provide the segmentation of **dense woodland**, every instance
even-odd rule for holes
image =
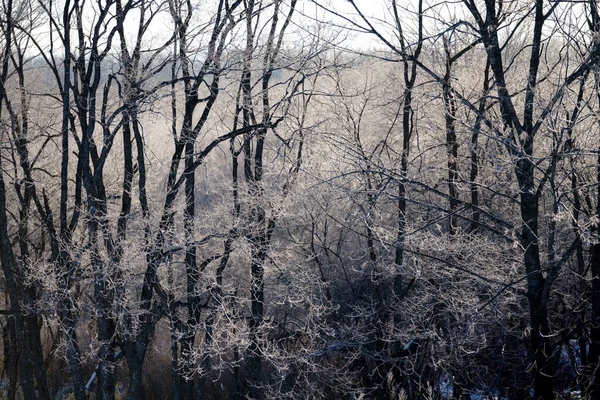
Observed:
[[[413,0],[2,0],[0,7],[0,323],[2,339],[0,397],[8,399],[148,399],[471,399],[494,396],[511,400],[569,398],[600,399],[600,7],[595,1],[467,0],[448,2]]]

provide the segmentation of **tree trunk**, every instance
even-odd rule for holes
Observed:
[[[146,400],[146,395],[143,383],[143,366],[147,349],[146,344],[147,340],[140,340],[136,341],[127,342],[124,348],[124,354],[126,358],[129,371],[129,385],[128,389],[127,400]]]
[[[592,232],[595,236],[595,242],[590,249],[591,256],[590,263],[590,267],[592,278],[591,284],[592,288],[591,302],[592,314],[592,324],[590,334],[590,342],[588,360],[588,368],[591,373],[588,390],[591,399],[600,398],[600,223],[598,219],[600,218],[600,150],[597,157],[596,176],[596,182],[598,186],[596,189],[596,207],[595,211],[596,225],[592,228]],[[600,18],[597,13],[596,6],[592,5],[594,27],[600,30]],[[598,102],[600,102],[600,93],[596,87],[597,92],[596,94]],[[600,80],[600,76],[596,74],[596,86]]]
[[[4,356],[3,365],[8,377],[8,381],[7,400],[15,400],[17,390],[18,378],[18,362],[19,358],[18,349],[18,345],[16,339],[15,319],[9,315],[7,319],[7,323],[3,330]]]
[[[60,313],[60,321],[63,326],[66,345],[66,352],[67,360],[73,383],[75,396],[76,400],[84,400],[87,398],[85,388],[84,378],[76,332],[75,328],[76,322],[74,315],[73,302],[71,298],[65,293],[61,293],[62,298],[59,305]]]
[[[525,249],[524,258],[524,263],[527,275],[527,295],[529,302],[529,306],[531,329],[530,347],[536,364],[534,382],[534,399],[550,400],[554,399],[553,390],[553,364],[552,349],[548,337],[549,333],[547,309],[547,303],[544,295],[546,280],[542,274],[540,259],[538,237],[538,223],[539,213],[538,198],[535,193],[534,180],[534,163],[528,158],[523,158],[517,162],[517,173],[521,194],[521,217],[524,225],[521,234],[521,245]]]
[[[458,156],[458,147],[455,124],[457,108],[451,84],[453,58],[451,54],[449,39],[445,36],[443,38],[446,57],[443,91],[443,96],[445,112],[446,144],[447,160],[449,207],[448,230],[451,235],[457,234],[457,218],[455,214],[459,205],[458,196],[458,188],[457,184],[458,178],[457,160]]]
[[[264,311],[264,269],[263,265],[266,255],[265,250],[262,246],[262,243],[253,243],[251,253],[251,309],[252,315],[250,321],[250,342],[248,360],[248,393],[250,398],[258,400],[262,399],[261,379],[262,375],[262,350],[260,342],[260,328],[262,324]]]
[[[487,106],[486,97],[482,97],[478,108],[478,112],[471,136],[470,151],[471,166],[470,173],[470,192],[472,211],[469,232],[474,232],[479,229],[481,214],[479,208],[479,198],[480,194],[477,182],[479,174],[478,143],[481,130],[482,120]],[[487,96],[489,92],[489,74],[490,64],[489,66],[489,59],[486,63],[483,81],[483,92],[484,96]]]
[[[590,381],[588,392],[591,399],[595,399],[600,398],[600,243],[595,243],[590,250],[591,255],[590,266],[592,277],[592,294],[591,298],[592,310],[592,323],[590,335],[589,357],[588,361],[589,371],[591,372]]]
[[[588,363],[590,371],[593,371],[590,380],[590,384],[588,390],[591,399],[600,398],[600,223],[597,223],[594,229],[596,243],[593,244],[590,249],[591,256],[590,263],[590,267],[592,278],[591,286],[592,286],[591,304],[592,308],[592,323],[590,335],[590,343]],[[596,218],[600,218],[600,186],[598,186],[596,200]],[[596,173],[596,181],[600,185],[600,154],[599,152]],[[597,98],[600,100],[600,93]]]
[[[25,326],[20,304],[21,304],[23,290],[15,273],[16,265],[14,254],[11,245],[8,234],[8,224],[6,202],[6,193],[4,179],[4,174],[0,154],[0,261],[4,273],[10,306],[11,316],[15,321],[16,343],[17,347],[20,354],[19,359],[19,364],[20,368],[19,373],[23,394],[25,400],[35,400],[35,396],[33,372],[35,368],[31,360],[28,342],[25,336],[26,332]]]

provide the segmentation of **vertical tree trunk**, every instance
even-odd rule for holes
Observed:
[[[411,141],[414,126],[412,102],[417,73],[417,60],[419,59],[423,43],[423,1],[419,0],[418,7],[418,43],[412,55],[412,63],[404,59],[403,66],[404,84],[405,84],[402,108],[402,146],[400,172],[398,180],[397,222],[395,252],[394,256],[395,272],[393,286],[394,295],[399,299],[405,295],[408,289],[403,282],[404,249],[407,223],[407,193],[406,182],[408,175],[408,165]],[[392,2],[397,29],[401,37],[402,50],[407,51],[406,39],[403,35],[402,23],[396,0]],[[389,386],[399,385],[403,380],[402,370],[395,364],[392,369],[393,381]],[[402,323],[396,314],[393,319],[395,324]],[[392,348],[402,348],[401,343],[393,343]],[[397,396],[392,389],[389,394]]]
[[[406,182],[410,149],[410,144],[413,131],[413,111],[412,106],[413,90],[416,82],[417,68],[417,63],[422,49],[423,41],[423,2],[420,0],[418,7],[418,39],[417,46],[412,55],[412,61],[404,60],[403,65],[403,71],[405,87],[404,92],[402,110],[402,147],[400,173],[398,184],[397,223],[395,250],[395,261],[396,273],[394,279],[394,292],[396,296],[400,296],[403,290],[402,272],[401,271],[404,260],[404,246],[406,230],[407,193],[406,188]],[[401,36],[402,50],[407,51],[406,39],[402,34],[402,24],[396,1],[394,0],[392,4],[397,27]]]
[[[457,234],[457,218],[455,214],[458,208],[459,203],[458,198],[458,187],[457,182],[459,177],[457,168],[458,148],[455,125],[457,108],[451,84],[452,72],[452,65],[455,60],[451,54],[449,39],[445,35],[443,38],[446,58],[443,91],[443,95],[445,110],[446,144],[447,158],[448,180],[449,209],[448,230],[451,235]]]
[[[19,363],[20,369],[19,373],[24,400],[35,400],[34,377],[34,366],[32,362],[29,345],[26,336],[26,328],[21,308],[22,295],[24,289],[20,282],[25,278],[17,276],[17,270],[16,259],[10,242],[8,230],[7,199],[6,186],[4,180],[4,170],[2,166],[2,150],[0,147],[0,264],[3,270],[10,309],[10,317],[14,318],[15,343],[19,354]],[[13,31],[12,27],[13,19],[12,13],[13,1],[9,0],[5,6],[7,24],[4,39],[4,50],[2,54],[2,65],[0,73],[0,116],[7,96],[5,83],[8,76],[9,62],[11,57],[12,35]]]
[[[146,400],[146,395],[143,383],[143,365],[147,348],[143,345],[139,346],[134,342],[127,345],[128,347],[125,352],[127,359],[129,371],[129,386],[127,396],[127,400]]]
[[[15,182],[15,190],[20,193],[18,196],[20,200],[18,237],[20,252],[18,261],[22,266],[24,277],[32,276],[31,265],[32,260],[28,242],[30,209],[35,193],[35,185],[32,176],[30,157],[28,147],[29,125],[27,92],[25,86],[25,66],[23,50],[18,44],[15,51],[17,56],[12,60],[18,77],[20,97],[20,125],[16,122],[18,118],[11,109],[11,118],[15,120],[13,131],[16,150],[19,155],[20,163],[24,176],[23,183]],[[44,358],[41,339],[41,321],[36,309],[36,302],[38,298],[37,290],[33,283],[25,283],[23,300],[26,309],[32,310],[24,318],[27,339],[33,365],[44,365]],[[35,368],[35,377],[38,395],[39,399],[49,399],[50,395],[48,388],[45,368]]]
[[[19,359],[18,344],[16,340],[16,336],[15,319],[9,314],[7,318],[6,326],[3,329],[4,358],[3,363],[4,371],[6,372],[8,380],[7,400],[15,400],[17,390],[18,378],[18,363]],[[9,300],[7,295],[6,301],[7,305],[7,309],[11,309]]]
[[[529,158],[523,158],[517,164],[517,173],[521,194],[521,216],[524,223],[521,234],[521,245],[525,249],[524,258],[524,264],[526,269],[527,277],[529,307],[531,328],[531,349],[536,365],[534,381],[534,399],[550,400],[554,398],[553,389],[553,375],[554,377],[552,350],[549,340],[549,334],[547,304],[543,296],[546,280],[542,274],[539,252],[538,229],[539,207],[534,185],[534,164]]]
[[[0,154],[0,260],[6,281],[8,296],[10,303],[11,318],[14,318],[15,328],[16,343],[19,354],[19,375],[24,398],[26,400],[35,400],[35,396],[33,372],[35,367],[32,362],[30,355],[29,345],[25,336],[26,332],[24,321],[21,308],[21,293],[23,293],[23,289],[19,283],[15,274],[16,266],[15,259],[8,234],[8,221],[6,211],[6,195],[4,179],[4,174]]]
[[[184,226],[186,245],[185,263],[187,284],[186,288],[187,298],[187,314],[188,319],[183,330],[183,336],[181,340],[181,350],[183,361],[182,371],[183,377],[180,388],[182,398],[189,399],[195,399],[195,394],[193,374],[193,366],[191,362],[197,328],[200,324],[201,311],[197,293],[200,276],[197,263],[197,254],[195,242],[195,171],[193,166],[194,160],[194,139],[189,136],[189,127],[185,119],[183,133],[186,141],[185,146],[185,195]],[[189,114],[190,121],[191,125],[191,114]]]
[[[597,158],[596,175],[596,182],[598,186],[596,189],[596,211],[595,209],[596,224],[593,228],[593,232],[595,241],[591,246],[590,251],[591,255],[590,262],[592,294],[591,296],[592,318],[592,322],[590,334],[589,358],[588,359],[589,369],[592,373],[588,390],[591,399],[600,398],[600,221],[600,191],[600,150]],[[598,93],[597,98],[600,102],[600,93]],[[596,22],[600,23],[600,19]],[[598,76],[596,80],[598,83]]]
[[[477,181],[479,173],[478,144],[479,136],[481,130],[482,120],[487,106],[486,97],[489,91],[489,68],[490,70],[489,60],[486,60],[486,64],[483,81],[483,93],[484,97],[481,100],[478,108],[478,112],[471,137],[470,150],[471,165],[470,174],[470,190],[472,210],[469,232],[474,232],[479,228],[481,216],[479,209],[479,189]]]
[[[591,399],[600,398],[600,243],[594,243],[590,249],[591,257],[590,262],[590,266],[592,277],[592,294],[591,298],[592,310],[592,322],[590,334],[588,369],[591,373],[589,386],[587,390]]]

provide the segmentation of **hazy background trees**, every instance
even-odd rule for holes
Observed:
[[[1,5],[0,134],[0,244],[2,272],[2,389],[8,398],[144,399],[279,398],[469,398],[474,393],[516,399],[550,399],[569,391],[595,399],[599,389],[600,243],[600,140],[598,121],[599,13],[595,2],[464,1],[454,4],[421,1],[341,2],[281,0],[156,1],[152,0],[51,1],[7,0]]]

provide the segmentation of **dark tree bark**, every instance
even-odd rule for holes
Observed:
[[[400,173],[398,184],[398,199],[397,210],[398,226],[396,235],[395,254],[396,275],[394,279],[394,291],[397,296],[401,296],[404,289],[404,285],[402,277],[402,271],[404,260],[404,247],[406,231],[407,193],[406,184],[411,140],[414,127],[412,102],[413,100],[413,92],[416,82],[418,61],[422,49],[423,39],[423,2],[419,0],[418,17],[418,40],[416,48],[410,57],[406,57],[403,61],[404,91],[402,113],[402,147]],[[396,26],[401,39],[401,51],[406,52],[410,49],[403,32],[403,28],[399,10],[395,0],[392,2]]]
[[[3,327],[3,348],[5,356],[3,375],[5,372],[8,379],[7,400],[15,400],[16,396],[18,380],[18,362],[19,358],[18,349],[18,344],[16,340],[15,319],[8,317],[6,323]],[[7,308],[10,309],[10,304],[7,298]]]
[[[458,58],[451,54],[451,45],[447,36],[443,36],[445,57],[446,58],[443,90],[443,97],[445,110],[446,143],[448,178],[449,212],[449,225],[448,229],[451,235],[457,234],[457,218],[456,213],[459,205],[458,196],[458,182],[459,178],[458,167],[458,146],[456,132],[457,106],[454,96],[452,86],[452,67],[454,63]]]
[[[22,294],[25,289],[21,283],[25,278],[19,275],[19,269],[9,236],[7,210],[7,193],[4,179],[5,171],[2,165],[2,149],[0,149],[0,261],[4,274],[10,309],[10,318],[14,318],[14,324],[8,332],[14,331],[14,345],[16,345],[15,353],[18,353],[19,374],[24,400],[32,400],[36,398],[34,383],[34,365],[28,341],[25,317],[21,306]],[[4,50],[2,56],[2,65],[0,73],[0,117],[4,106],[10,107],[6,90],[5,84],[9,71],[9,63],[12,56],[13,36],[13,1],[9,0],[3,11],[7,22],[2,28],[4,37]],[[13,364],[11,371],[13,378],[12,386],[16,381],[16,372]]]
[[[35,195],[35,183],[32,177],[32,163],[28,148],[29,126],[29,112],[27,91],[25,85],[25,74],[26,70],[24,49],[21,42],[17,40],[12,45],[13,51],[11,57],[14,70],[18,78],[19,112],[14,112],[8,93],[4,92],[6,105],[13,123],[11,131],[15,149],[19,156],[20,167],[24,176],[23,180],[15,180],[14,187],[19,202],[18,245],[20,252],[15,261],[20,265],[19,279],[24,281],[22,298],[24,309],[28,310],[23,317],[26,329],[25,334],[27,339],[33,365],[44,365],[44,358],[41,337],[41,322],[36,303],[38,297],[36,283],[28,283],[26,277],[32,276],[31,265],[33,261],[33,256],[30,251],[29,240],[29,229],[31,210]],[[34,368],[37,393],[40,399],[50,399],[45,368]],[[11,36],[17,36],[18,32],[11,23],[7,28],[13,30]]]
[[[592,232],[595,236],[595,241],[590,247],[591,295],[591,312],[592,322],[590,331],[588,361],[588,369],[591,373],[587,390],[591,398],[596,398],[600,397],[600,223],[596,222],[592,228]],[[591,30],[597,35],[600,30],[600,16],[597,3],[590,0],[589,4],[590,10],[590,17],[588,21]],[[595,215],[596,221],[599,221],[600,215],[600,150],[597,157],[596,174],[596,200]],[[598,85],[600,78],[595,71],[596,97],[600,103],[600,92],[598,92]],[[598,46],[600,42],[596,37],[594,44]]]
[[[17,268],[15,258],[9,238],[8,229],[8,221],[6,211],[6,186],[4,182],[4,173],[0,172],[0,258],[1,263],[6,281],[8,296],[10,300],[11,316],[15,322],[14,328],[16,333],[16,344],[19,351],[19,373],[21,385],[23,389],[23,395],[25,400],[33,400],[37,397],[35,395],[33,372],[35,367],[32,362],[27,338],[25,337],[26,331],[23,314],[21,307],[21,295],[24,289],[19,283],[15,272]],[[2,170],[2,158],[0,154],[0,171]]]
[[[590,246],[591,295],[591,313],[592,320],[589,339],[588,370],[591,374],[589,378],[589,386],[587,390],[591,398],[600,398],[600,224],[597,222],[592,228],[592,232],[595,236],[594,238],[595,242]],[[600,146],[599,149],[596,170],[596,200],[595,215],[596,221],[600,221]],[[595,11],[596,9],[592,3],[594,20],[596,28],[600,26],[600,19]],[[600,102],[600,93],[597,93],[597,98]],[[596,75],[596,86],[598,83],[599,79]]]
[[[471,136],[470,149],[470,156],[471,160],[470,165],[470,192],[472,212],[469,232],[475,232],[480,226],[481,222],[480,201],[480,194],[479,187],[477,182],[479,174],[479,158],[478,154],[479,148],[479,136],[481,132],[482,120],[487,107],[487,103],[486,99],[490,89],[490,80],[489,76],[490,68],[489,61],[486,60],[485,70],[483,80],[483,97],[480,102],[475,122]]]

